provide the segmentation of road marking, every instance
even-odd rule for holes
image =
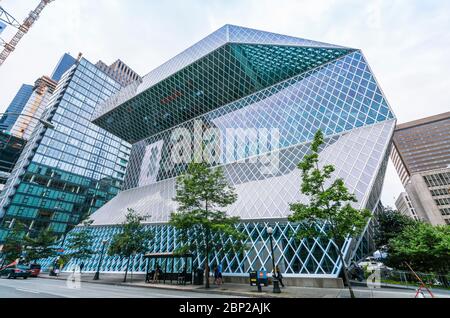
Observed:
[[[16,288],[17,291],[19,291],[31,293],[36,294],[40,294],[40,292],[36,291],[28,290],[26,289]]]

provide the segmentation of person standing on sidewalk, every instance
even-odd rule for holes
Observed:
[[[275,277],[279,282],[283,289],[285,286],[283,282],[283,277],[280,270],[279,266],[276,266],[274,275]]]

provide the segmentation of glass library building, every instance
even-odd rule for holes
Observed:
[[[129,208],[147,216],[146,225],[155,235],[149,246],[148,253],[172,253],[178,246],[175,230],[168,225],[170,214],[178,208],[174,201],[176,178],[185,172],[189,161],[207,155],[212,168],[220,166],[238,195],[238,200],[227,208],[227,214],[242,218],[238,228],[248,235],[247,250],[242,253],[224,253],[218,250],[208,261],[211,265],[220,264],[226,277],[247,277],[250,270],[272,270],[271,252],[267,227],[273,228],[275,262],[287,278],[338,278],[342,268],[334,242],[317,238],[300,241],[289,235],[301,225],[288,222],[291,203],[308,201],[300,192],[301,174],[297,166],[310,149],[310,143],[319,128],[325,133],[325,143],[320,152],[321,163],[335,165],[334,178],[341,178],[358,199],[357,208],[366,208],[376,213],[380,206],[380,198],[396,119],[361,50],[234,26],[226,25],[149,73],[140,81],[129,85],[105,101],[93,116],[92,122],[108,132],[133,145],[122,191],[92,215],[93,225],[90,229],[96,236],[95,248],[99,253],[85,263],[85,270],[96,271],[102,244],[118,233]],[[362,236],[348,239],[342,249],[347,260],[359,260],[373,252],[372,230],[370,222]],[[126,260],[118,257],[105,257],[100,271],[120,273],[125,270]],[[133,272],[145,272],[148,260],[142,255],[136,255],[131,263]],[[189,265],[193,268],[202,267],[206,260],[198,253]],[[168,268],[180,269],[184,266],[183,259],[168,260]]]

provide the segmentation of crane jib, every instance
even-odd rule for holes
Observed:
[[[0,46],[4,47],[0,55],[0,67],[8,57],[15,49],[18,44],[23,37],[33,25],[39,17],[42,11],[46,5],[54,1],[55,0],[41,0],[37,7],[29,14],[22,24],[21,24],[11,15],[5,10],[0,6],[0,29],[3,23],[14,27],[18,30],[13,37],[9,42],[5,41],[0,38]],[[4,27],[0,30],[0,34],[1,32]]]

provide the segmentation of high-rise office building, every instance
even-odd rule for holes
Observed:
[[[6,111],[8,113],[22,114],[25,116],[13,115],[5,115],[0,121],[0,129],[6,131],[10,132],[18,138],[28,139],[31,133],[35,127],[38,120],[35,118],[40,118],[45,108],[48,101],[62,75],[76,63],[76,59],[66,53],[61,57],[54,70],[51,77],[43,76],[36,81],[34,86],[28,85],[23,85]]]
[[[66,71],[70,69],[74,64],[76,64],[77,60],[69,54],[65,53],[61,58],[50,77],[53,81],[58,82]]]
[[[3,190],[4,185],[7,181],[10,175],[10,174],[19,158],[27,142],[24,139],[16,137],[12,135],[8,132],[0,132],[0,191]]]
[[[7,115],[10,114],[20,114],[27,103],[33,92],[33,86],[29,85],[23,84],[6,110],[5,113],[0,120],[0,131],[10,131],[12,127],[16,122],[19,116],[17,115]]]
[[[394,135],[394,147],[391,157],[419,219],[426,221],[434,225],[450,224],[450,112],[398,125]]]
[[[419,220],[419,219],[410,199],[407,193],[406,192],[402,192],[397,199],[395,203],[395,205],[398,211],[404,215],[409,217],[415,220]]]
[[[141,77],[129,67],[119,59],[115,62],[109,66],[100,60],[96,65],[96,66],[110,76],[116,79],[123,86],[127,86],[132,83],[141,81]]]
[[[47,76],[43,76],[36,81],[33,90],[33,92],[28,101],[22,110],[21,115],[10,129],[10,133],[16,137],[28,140],[39,121],[38,119],[42,116],[49,100],[56,87],[57,83]]]
[[[4,238],[7,232],[5,228],[19,221],[27,226],[32,235],[47,228],[57,234],[63,234],[114,197],[122,187],[131,147],[128,143],[98,127],[90,122],[92,116],[99,104],[121,88],[120,84],[84,58],[83,57],[63,75],[48,102],[42,118],[53,123],[55,129],[47,128],[40,123],[36,126],[3,191],[0,195],[0,218],[4,227],[0,239]]]
[[[218,252],[211,256],[210,265],[221,264],[225,275],[247,277],[249,270],[272,269],[271,251],[267,231],[268,226],[273,227],[275,263],[279,265],[285,276],[293,278],[320,278],[326,284],[331,281],[336,282],[342,268],[334,242],[325,240],[305,240],[298,242],[290,234],[301,225],[288,223],[289,203],[308,201],[300,192],[301,173],[296,166],[310,150],[311,141],[319,128],[325,133],[325,144],[321,151],[321,164],[332,164],[337,167],[333,177],[343,178],[350,191],[358,197],[357,208],[379,209],[382,186],[396,120],[361,50],[244,28],[228,24],[146,75],[141,83],[131,84],[106,102],[92,119],[94,123],[133,145],[125,181],[124,191],[92,215],[96,249],[100,250],[102,241],[117,233],[129,208],[149,217],[145,224],[156,236],[149,246],[148,253],[172,253],[178,246],[174,230],[167,223],[176,206],[174,201],[176,177],[184,173],[192,155],[180,160],[179,150],[205,149],[215,160],[210,161],[212,167],[221,166],[230,184],[235,187],[239,200],[227,209],[228,214],[242,219],[239,229],[248,235],[248,250],[241,254]],[[347,240],[343,251],[347,260],[359,260],[373,251],[370,226],[363,236]],[[194,257],[193,263],[184,264],[184,260],[168,260],[167,268],[179,273],[186,264],[189,271],[202,266],[206,260],[199,251]],[[119,257],[106,257],[101,271],[121,272],[126,264]],[[134,272],[146,272],[147,260],[141,255],[137,255],[132,261]],[[96,270],[99,254],[86,263],[86,270]],[[150,267],[156,266],[151,260]]]

